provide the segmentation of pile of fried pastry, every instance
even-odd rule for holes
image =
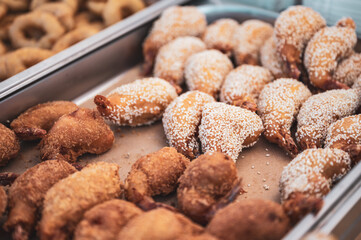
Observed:
[[[154,75],[118,87],[106,96],[95,95],[96,109],[81,108],[71,102],[57,101],[40,104],[27,110],[11,122],[10,129],[0,124],[0,163],[4,165],[17,156],[20,149],[19,141],[40,141],[39,145],[41,162],[20,175],[5,173],[0,174],[0,182],[7,187],[0,190],[0,211],[8,213],[3,228],[12,234],[13,239],[27,239],[32,233],[43,239],[210,239],[228,240],[239,239],[280,239],[301,219],[308,213],[316,213],[322,208],[323,198],[335,183],[350,171],[360,160],[361,138],[361,115],[357,115],[361,104],[361,55],[353,51],[357,39],[353,19],[343,18],[334,26],[328,27],[322,16],[308,7],[292,6],[280,14],[274,25],[254,19],[239,23],[232,19],[220,19],[208,25],[204,14],[195,7],[172,7],[166,10],[154,24],[143,46],[145,62],[144,71]],[[280,179],[281,204],[265,199],[236,199],[244,191],[235,164],[242,149],[253,146],[262,134],[269,141],[276,144],[290,155],[290,162],[283,170]],[[114,141],[114,135],[108,124],[133,127],[151,124],[161,119],[169,146],[139,158],[133,165],[124,182],[119,179],[119,164],[96,161],[83,167],[76,162],[84,153],[101,154],[111,149]],[[170,194],[176,191],[177,207],[154,200],[153,196]],[[291,127],[296,123],[296,133],[292,134]]]

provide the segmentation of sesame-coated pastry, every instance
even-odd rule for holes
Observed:
[[[203,108],[206,103],[216,102],[213,97],[205,93],[198,91],[188,91],[177,98],[168,106],[163,116],[163,126],[169,145],[177,149],[177,151],[192,159],[201,154],[201,148],[198,137],[198,128],[200,124]]]
[[[287,75],[284,62],[283,62],[281,57],[277,49],[275,42],[274,37],[272,36],[265,42],[260,51],[260,59],[261,65],[269,70],[273,75],[275,79],[287,77]]]
[[[2,124],[0,122],[0,166],[5,166],[9,161],[17,156],[20,150],[20,144],[18,139],[13,131]]]
[[[95,96],[94,101],[97,106],[98,111],[100,112],[102,116],[116,124],[122,126],[137,126],[150,124],[161,118],[167,106],[178,96],[174,87],[168,82],[162,79],[156,78],[144,78],[121,86],[115,89],[106,96],[99,95]]]
[[[347,85],[347,86],[351,87],[355,81],[360,75],[361,77],[361,53],[353,53],[352,55],[344,59],[338,64],[336,69],[333,75],[334,80]]]
[[[258,104],[258,112],[263,121],[265,129],[264,135],[269,141],[277,144],[284,149],[294,155],[298,153],[297,147],[291,135],[290,129],[295,119],[302,104],[311,96],[311,92],[309,90],[304,84],[297,80],[288,78],[281,78],[265,86],[259,97]]]
[[[288,76],[298,79],[301,73],[303,53],[308,43],[315,33],[326,26],[326,21],[320,14],[308,7],[300,6],[291,6],[280,14],[276,20],[274,30],[274,35],[277,48],[283,60],[287,67]]]

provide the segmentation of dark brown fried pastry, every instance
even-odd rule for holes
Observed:
[[[20,150],[20,145],[18,140],[14,132],[2,124],[0,122],[0,166],[5,166],[11,159],[16,157]]]
[[[6,231],[12,232],[13,239],[18,240],[23,239],[27,239],[32,231],[37,221],[37,216],[42,206],[45,195],[50,188],[57,182],[75,172],[77,170],[67,162],[60,160],[49,160],[38,164],[26,171],[17,178],[9,189],[9,213],[8,218],[4,225]]]
[[[100,154],[106,152],[112,147],[114,140],[114,135],[112,131],[97,111],[84,108],[79,108],[79,109],[69,114],[62,116],[53,126],[47,135],[44,137],[40,143],[40,155],[42,160],[53,159],[62,159],[71,162],[75,162],[79,156],[85,153]]]
[[[28,109],[11,122],[10,126],[19,138],[23,140],[33,140],[43,138],[57,120],[62,116],[73,112],[78,109],[77,105],[71,102],[67,101],[54,101],[52,102],[42,103]]]

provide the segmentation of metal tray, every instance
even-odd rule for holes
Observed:
[[[144,11],[105,31],[108,35],[99,35],[84,41],[83,45],[77,45],[61,53],[70,57],[74,49],[76,57],[69,60],[48,59],[54,63],[47,69],[39,71],[25,80],[25,73],[18,76],[17,84],[10,86],[0,92],[0,107],[1,111],[0,122],[5,122],[12,119],[29,107],[39,103],[54,100],[71,100],[80,105],[86,107],[95,108],[92,99],[97,94],[105,94],[115,87],[134,80],[140,77],[140,64],[142,60],[141,45],[153,21],[165,7],[176,3],[187,2],[179,0],[168,4],[163,1]],[[278,184],[280,174],[283,168],[291,159],[279,148],[261,137],[260,141],[253,147],[242,152],[237,164],[238,174],[243,177],[245,189],[248,193],[240,196],[240,198],[264,198],[279,201]],[[160,121],[150,126],[134,128],[119,128],[112,125],[116,138],[115,143],[111,151],[98,156],[86,155],[80,158],[82,162],[99,161],[115,162],[121,165],[120,176],[124,179],[133,163],[141,156],[157,150],[166,145],[162,125]],[[325,205],[317,216],[309,214],[284,239],[298,239],[309,231],[316,229],[323,224],[327,225],[327,220],[341,204],[352,189],[353,184],[360,181],[361,173],[361,163],[333,188],[334,189],[325,197]],[[277,17],[277,13],[240,5],[206,5],[199,8],[206,14],[208,23],[220,18],[228,17],[233,18],[241,22],[247,19],[256,18],[271,22]],[[39,154],[35,143],[24,142],[22,146],[21,155],[0,171],[11,171],[20,173],[39,162]],[[118,26],[126,26],[118,36],[113,35]],[[162,201],[173,202],[175,197],[171,195]],[[199,4],[205,1],[196,1],[191,4]],[[269,186],[268,191],[263,185]],[[130,25],[124,25],[127,20]],[[110,38],[108,40],[103,38],[105,36]],[[90,43],[95,43],[92,47]]]

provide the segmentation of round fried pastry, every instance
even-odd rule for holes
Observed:
[[[108,0],[105,5],[103,11],[102,15],[106,26],[109,26],[114,24],[125,18],[130,15],[135,13],[145,8],[145,3],[141,0]]]
[[[273,75],[275,79],[288,77],[281,57],[278,51],[277,50],[276,44],[273,36],[267,40],[261,48],[260,53],[260,61],[262,66],[270,70]]]
[[[71,7],[65,3],[63,2],[51,2],[39,6],[35,11],[43,11],[48,12],[54,15],[65,28],[68,31],[74,28],[75,24],[74,19],[74,13]]]
[[[9,10],[14,11],[12,12],[24,11],[28,10],[29,4],[29,0],[0,0],[0,3],[5,4]]]
[[[99,16],[102,16],[106,3],[107,5],[107,0],[87,0],[85,4],[89,11]]]
[[[0,122],[0,166],[5,166],[9,161],[17,156],[20,150],[20,145],[18,140],[14,132],[2,124]]]
[[[52,1],[53,0],[32,0],[30,6],[31,10],[35,10],[36,9],[42,5],[46,4]],[[79,4],[79,0],[61,0],[59,1],[66,4],[74,11],[72,12],[76,12]]]

